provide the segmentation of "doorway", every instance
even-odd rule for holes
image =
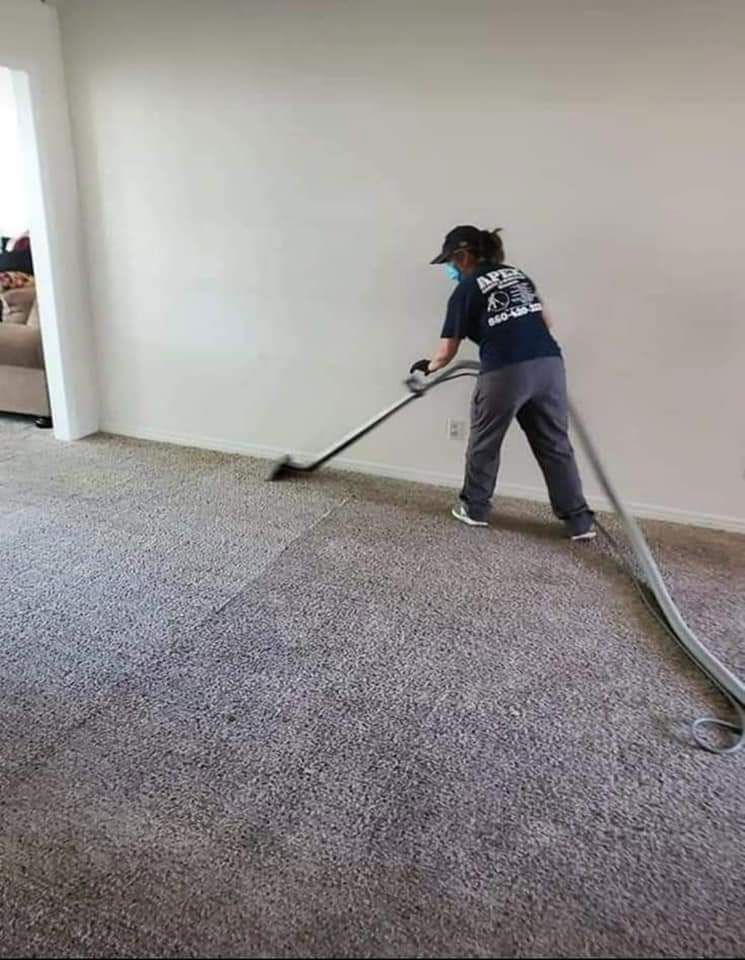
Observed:
[[[14,97],[28,211],[28,226],[33,254],[34,274],[50,408],[57,440],[70,441],[95,432],[98,428],[98,399],[95,351],[82,237],[82,227],[68,103],[57,12],[52,6],[10,0],[4,10],[3,32],[0,36],[0,67],[8,68]]]

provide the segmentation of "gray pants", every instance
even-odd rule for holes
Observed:
[[[545,478],[553,511],[569,528],[570,533],[581,533],[589,528],[593,515],[585,501],[572,447],[568,435],[568,406],[564,365],[561,357],[544,357],[520,363],[479,375],[473,396],[471,411],[471,429],[467,454],[465,479],[461,497],[472,517],[479,520],[487,519],[499,469],[501,444],[512,421],[515,417],[526,436]]]

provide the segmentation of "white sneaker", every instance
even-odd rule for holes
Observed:
[[[451,509],[452,516],[458,520],[470,526],[479,527],[487,527],[489,524],[485,521],[476,520],[470,516],[466,507],[461,501]]]
[[[572,535],[570,538],[572,542],[582,541],[586,541],[596,539],[597,533],[594,528],[590,528],[590,529],[584,532]]]

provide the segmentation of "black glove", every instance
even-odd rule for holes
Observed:
[[[427,359],[422,359],[413,364],[410,369],[409,373],[412,375],[416,372],[420,372],[425,375],[429,375],[429,367],[430,361]]]

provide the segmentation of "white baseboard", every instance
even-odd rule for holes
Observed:
[[[269,446],[187,434],[175,434],[138,428],[112,421],[101,428],[105,432],[150,441],[244,455],[265,459],[275,459],[287,454],[286,450]],[[333,461],[334,469],[457,489],[461,486],[463,476],[407,467],[390,465],[341,457]],[[704,513],[697,513],[655,505],[626,501],[627,508],[636,517],[745,534],[745,519]],[[499,492],[505,496],[545,503],[549,502],[544,488],[499,482]],[[588,496],[588,501],[593,510],[612,511],[610,503],[604,497]],[[299,460],[312,458],[314,454],[297,450],[295,454]]]

